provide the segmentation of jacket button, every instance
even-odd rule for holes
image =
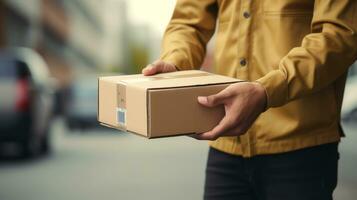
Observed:
[[[245,60],[244,58],[240,60],[240,65],[242,66],[246,66],[247,63],[246,58]]]
[[[250,17],[250,13],[246,11],[243,13],[243,15],[245,18],[249,18]]]

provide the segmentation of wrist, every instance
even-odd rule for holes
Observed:
[[[262,107],[263,109],[262,113],[263,112],[267,110],[268,109],[267,106],[267,97],[268,99],[266,89],[258,82],[252,82],[253,86],[254,84],[255,92],[259,98],[261,103],[262,103]]]

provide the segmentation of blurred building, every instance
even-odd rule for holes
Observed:
[[[127,65],[128,55],[123,47],[127,46],[127,42],[126,33],[128,24],[126,14],[126,5],[124,1],[120,0],[34,0],[0,0],[0,48],[15,47],[19,46],[32,48],[41,54],[49,66],[51,74],[56,77],[59,83],[59,99],[63,98],[61,93],[66,93],[67,88],[71,87],[74,75],[83,74],[92,74],[112,68],[116,68]]]
[[[35,50],[40,53],[47,63],[52,76],[56,77],[58,81],[58,89],[56,93],[57,97],[57,112],[61,112],[64,106],[65,92],[69,86],[71,81],[71,68],[66,55],[68,37],[70,33],[69,20],[65,11],[63,1],[59,0],[29,0],[25,1],[21,0],[1,0],[0,5],[0,48],[17,47],[27,47]]]
[[[130,23],[128,19],[127,6],[126,1],[119,0],[107,0],[107,2],[104,6],[106,11],[104,17],[104,22],[105,26],[104,31],[105,36],[103,42],[103,47],[101,50],[103,61],[102,68],[106,70],[117,71],[124,72],[126,67],[128,67],[128,64],[130,55],[128,51],[129,41],[129,37]]]
[[[86,69],[91,70],[106,69],[113,65],[126,64],[125,48],[127,40],[126,35],[128,27],[126,8],[125,2],[121,0],[107,0],[103,1],[91,0],[2,0],[0,3],[0,47],[19,46],[23,46],[33,48],[42,54],[50,66],[54,76],[59,77],[61,83],[66,84],[71,77],[69,69]]]
[[[127,15],[127,6],[125,1],[121,0],[106,0],[102,1],[92,0],[64,0],[70,20],[70,26],[72,29],[69,41],[69,45],[73,51],[71,54],[71,59],[76,67],[82,69],[94,69],[102,71],[115,71],[126,72],[125,68],[129,63],[130,55],[127,49],[129,42],[130,33],[129,28],[130,27]]]
[[[150,46],[151,38],[152,40],[150,33],[150,27],[147,26],[142,24],[143,25],[131,25],[129,31],[128,29],[129,33],[127,39],[128,43],[126,49],[129,60],[127,61],[127,65],[123,69],[125,73],[140,73],[142,68],[146,66],[149,62],[150,50],[151,52]]]
[[[68,50],[67,52],[69,59],[74,67],[80,71],[85,73],[86,70],[95,70],[102,65],[103,61],[101,51],[103,50],[104,28],[105,30],[104,17],[106,12],[103,12],[103,7],[107,1],[85,0],[64,0],[64,4],[67,11],[67,15],[70,20],[71,33],[68,39]]]
[[[18,46],[28,47],[37,50],[45,59],[50,67],[50,70],[53,76],[57,77],[61,86],[68,85],[70,78],[70,68],[65,56],[66,46],[66,42],[70,31],[65,9],[64,10],[63,2],[58,0],[29,0],[25,1],[19,0],[2,0],[0,3],[0,20],[0,47],[2,48]]]

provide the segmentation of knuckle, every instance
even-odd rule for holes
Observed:
[[[207,99],[208,104],[213,105],[215,104],[217,100],[215,99],[217,99],[216,96],[217,95],[210,95],[212,96],[208,96]]]
[[[213,141],[217,139],[218,137],[218,135],[216,134],[210,134],[207,138],[208,140]]]
[[[163,61],[159,60],[159,62],[158,60],[156,65],[162,67],[160,66],[165,66],[167,64]]]
[[[227,126],[229,126],[230,127],[236,124],[237,124],[235,117],[229,117],[227,120],[227,124],[226,122]]]
[[[170,64],[166,63],[164,63],[162,69],[163,67],[163,71],[167,72],[172,71],[172,68]]]
[[[234,131],[235,131],[235,133],[239,135],[243,133],[243,132],[241,127],[237,127]]]
[[[227,90],[222,92],[222,96],[226,97],[224,98],[232,97],[233,96],[233,92],[231,90]]]
[[[156,66],[156,70],[160,72],[164,71],[165,67],[166,66],[162,63],[158,63]]]
[[[156,60],[151,64],[156,65],[158,64],[162,61],[160,60]]]
[[[218,138],[218,136],[212,136],[211,139],[211,141],[217,140]]]
[[[243,126],[239,125],[241,126],[238,126],[235,130],[235,132],[239,135],[240,135],[244,134],[247,130],[247,128]]]
[[[209,136],[208,135],[207,140],[213,141],[214,140],[213,136]]]

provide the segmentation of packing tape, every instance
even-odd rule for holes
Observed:
[[[119,84],[121,83],[117,84],[117,107],[115,112],[116,112],[117,123],[119,127],[123,130],[126,130],[126,85],[124,84]]]
[[[213,75],[213,74],[206,72],[200,72],[202,73],[190,74],[186,74],[170,75],[170,73],[165,73],[159,74],[155,76],[148,76],[136,77],[120,80],[120,82],[127,83],[136,83],[141,82],[152,81],[168,79],[188,78],[192,77],[196,77],[209,76]]]

